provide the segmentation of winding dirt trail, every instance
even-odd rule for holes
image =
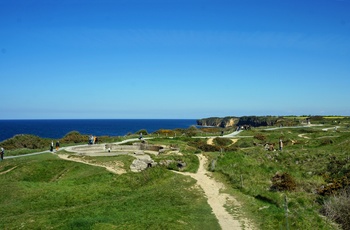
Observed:
[[[207,164],[207,159],[204,155],[200,154],[196,156],[198,156],[200,163],[197,173],[185,173],[179,172],[180,174],[190,176],[196,180],[199,186],[203,189],[206,196],[208,200],[208,203],[211,207],[215,216],[216,216],[220,225],[222,230],[239,230],[243,229],[247,230],[251,230],[252,228],[247,220],[239,219],[241,220],[236,219],[223,207],[227,204],[232,204],[232,203],[236,206],[240,206],[239,202],[233,197],[227,194],[219,192],[226,187],[222,183],[218,182],[210,176],[210,172],[205,169],[205,167]]]

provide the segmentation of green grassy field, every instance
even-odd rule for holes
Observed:
[[[54,155],[46,154],[37,156],[14,159],[1,162],[0,172],[15,168],[11,171],[0,175],[1,193],[0,202],[0,229],[219,229],[218,223],[200,190],[194,186],[195,180],[174,173],[162,167],[152,168],[141,173],[128,173],[121,175],[115,175],[101,168],[63,160]]]

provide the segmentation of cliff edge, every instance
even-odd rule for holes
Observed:
[[[242,126],[246,125],[254,127],[265,126],[273,126],[278,124],[282,124],[285,122],[284,121],[283,117],[273,116],[250,116],[236,117],[231,116],[227,117],[219,118],[221,117],[215,117],[205,118],[197,120],[197,125],[202,126],[209,126],[226,128],[227,127]]]

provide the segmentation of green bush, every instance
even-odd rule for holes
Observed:
[[[81,134],[77,131],[72,131],[67,134],[61,139],[61,143],[79,143],[88,142],[88,137],[87,135],[83,135]]]
[[[232,144],[232,140],[225,138],[223,138],[217,137],[213,139],[213,143],[217,146],[224,147],[224,146],[228,146]]]
[[[0,143],[0,144],[5,150],[24,149],[38,149],[49,148],[51,141],[48,139],[41,138],[37,136],[25,134],[20,134],[22,135],[17,135]]]
[[[142,129],[138,131],[134,134],[138,134],[142,133],[142,135],[148,135],[148,131],[146,129]]]

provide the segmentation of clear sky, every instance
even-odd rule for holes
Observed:
[[[123,118],[195,118],[254,115],[350,115],[350,0],[153,0],[0,0],[0,119]]]

